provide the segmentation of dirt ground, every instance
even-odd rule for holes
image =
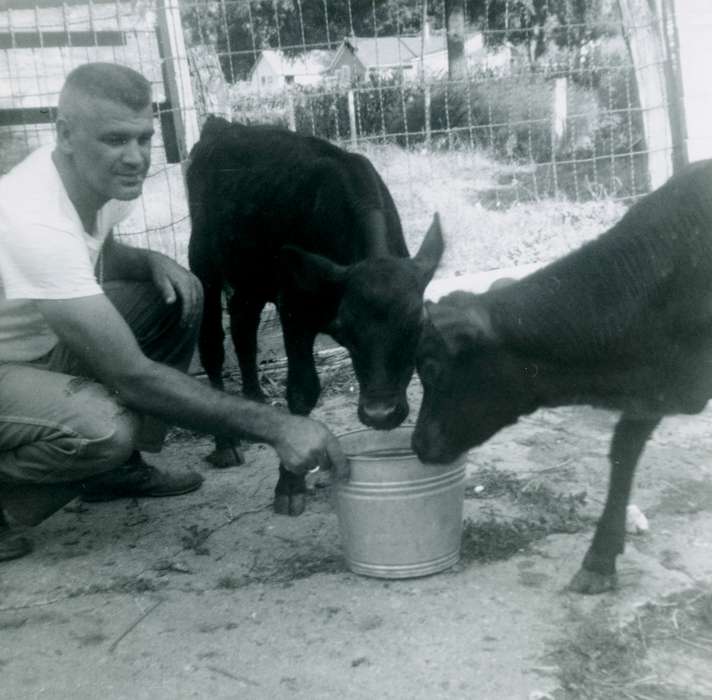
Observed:
[[[660,426],[644,455],[632,499],[649,518],[649,532],[629,537],[627,551],[619,560],[620,591],[597,597],[579,597],[563,590],[580,563],[602,505],[607,478],[606,453],[614,416],[582,407],[537,412],[469,454],[463,561],[448,571],[425,578],[390,581],[351,574],[342,560],[336,516],[330,504],[328,475],[312,475],[306,513],[295,519],[270,511],[277,466],[273,451],[263,445],[249,445],[245,467],[217,471],[202,460],[212,447],[208,439],[177,432],[155,462],[166,469],[197,468],[207,477],[201,491],[177,498],[84,505],[76,501],[35,529],[36,551],[28,558],[0,565],[0,698],[110,698],[460,698],[490,700],[566,698],[712,698],[712,409],[699,417],[669,419]],[[354,391],[348,382],[327,394],[315,414],[338,432],[357,428]],[[556,522],[549,517],[555,510],[569,514]],[[523,498],[534,493],[548,495],[540,501]],[[418,386],[410,390],[417,407]]]

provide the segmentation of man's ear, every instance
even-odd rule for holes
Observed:
[[[308,295],[322,297],[330,297],[336,300],[341,297],[348,268],[319,255],[307,252],[296,246],[287,245],[280,250],[280,266],[282,277],[291,287]]]
[[[72,126],[69,120],[65,116],[59,115],[57,118],[55,125],[57,138],[56,140],[57,148],[66,155],[71,155],[73,151],[72,138]]]

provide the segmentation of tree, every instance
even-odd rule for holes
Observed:
[[[588,42],[613,32],[620,20],[617,11],[616,0],[471,0],[468,6],[470,21],[481,26],[486,30],[485,39],[488,46],[497,46],[508,43],[525,47],[531,66],[553,46],[579,49]]]
[[[208,43],[216,46],[227,79],[231,81],[246,77],[260,50],[268,48],[281,48],[289,52],[298,52],[308,48],[336,48],[344,38],[353,34],[360,36],[380,36],[418,33],[422,23],[422,0],[267,0],[250,0],[243,2],[216,0],[194,0],[183,12],[182,16],[190,44]],[[442,0],[431,1],[430,14],[442,17]]]

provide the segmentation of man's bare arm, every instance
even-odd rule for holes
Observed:
[[[41,300],[37,302],[39,309],[57,335],[93,372],[96,378],[116,394],[118,400],[132,410],[161,418],[168,423],[209,434],[218,434],[233,438],[243,434],[273,446],[287,469],[299,474],[320,464],[323,468],[334,467],[337,475],[343,477],[347,472],[347,462],[334,436],[319,422],[289,414],[279,409],[218,391],[179,371],[151,360],[144,355],[124,319],[103,294],[67,300]]]
[[[102,282],[117,280],[151,281],[160,291],[166,303],[171,304],[180,299],[182,303],[181,319],[184,324],[191,324],[195,318],[202,310],[202,287],[194,275],[167,256],[155,251],[129,246],[118,242],[112,232],[105,242],[102,251]]]

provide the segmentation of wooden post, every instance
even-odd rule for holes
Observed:
[[[635,70],[648,154],[648,166],[651,189],[654,189],[663,184],[673,173],[672,164],[673,141],[668,110],[668,98],[664,70],[665,55],[660,21],[653,3],[648,0],[618,0],[625,31],[625,35]]]
[[[349,89],[347,93],[348,111],[349,117],[350,137],[351,147],[356,149],[358,142],[357,125],[355,104],[354,89]]]
[[[567,93],[568,85],[566,77],[556,78],[554,84],[552,118],[552,147],[554,154],[558,153],[558,149],[565,134],[567,122]]]
[[[448,68],[450,80],[460,80],[466,76],[466,64],[464,52],[465,26],[465,19],[464,0],[445,0],[446,28],[447,36]]]
[[[421,33],[420,50],[419,71],[421,80],[425,80],[425,64],[424,60],[426,40],[426,36],[429,32],[427,8],[428,6],[428,0],[422,0],[421,17]]]
[[[674,15],[678,37],[680,86],[678,91],[683,95],[684,107],[683,139],[685,139],[686,153],[690,161],[712,158],[712,86],[710,79],[709,55],[710,47],[710,28],[712,24],[712,4],[707,0],[674,0]]]
[[[424,103],[425,131],[426,147],[430,150],[432,133],[431,124],[431,91],[429,82],[425,81],[424,84]]]
[[[665,52],[664,74],[668,100],[668,109],[673,147],[672,160],[673,172],[678,172],[689,162],[686,144],[685,107],[682,94],[682,75],[680,67],[680,55],[679,36],[675,17],[674,0],[658,0],[658,9],[662,22],[663,47]]]
[[[294,95],[293,88],[288,85],[286,89],[287,93],[287,109],[288,129],[296,133],[296,116]]]
[[[171,106],[176,138],[181,162],[185,162],[192,147],[199,137],[199,129],[189,69],[188,59],[180,16],[179,0],[159,0],[157,8],[159,41],[162,48],[163,72],[168,102]]]

